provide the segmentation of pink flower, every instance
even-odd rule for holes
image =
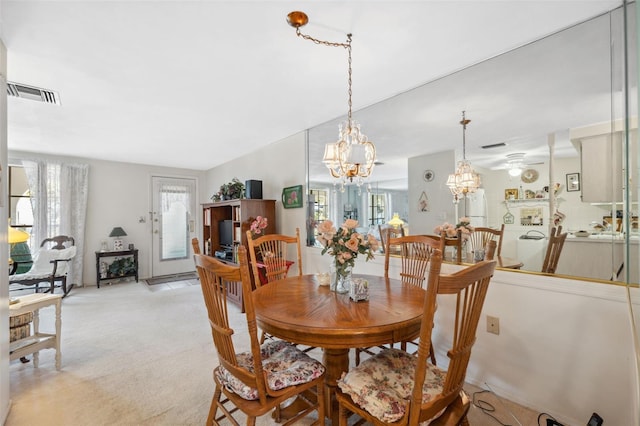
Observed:
[[[470,224],[470,219],[467,217],[461,217],[458,224],[454,225],[446,222],[444,224],[436,226],[433,232],[439,235],[444,232],[446,237],[452,238],[457,236],[458,232],[460,232],[462,238],[467,239],[469,238],[471,233],[474,232],[474,228]]]
[[[360,241],[357,235],[353,234],[349,240],[345,244],[348,249],[357,253],[360,242]]]
[[[318,225],[318,241],[324,245],[322,254],[328,253],[335,257],[336,272],[343,277],[350,268],[354,266],[356,257],[361,253],[366,255],[366,261],[374,257],[373,252],[378,249],[379,245],[378,241],[371,235],[364,236],[355,231],[359,223],[352,219],[347,219],[341,227],[336,229],[331,221],[327,220]]]
[[[347,228],[348,229],[354,229],[357,227],[358,223],[358,221],[353,219],[346,219],[343,225],[343,227]]]
[[[250,229],[252,235],[257,235],[261,234],[263,229],[267,228],[268,224],[268,220],[266,217],[258,216],[257,217],[251,224]]]
[[[328,220],[323,221],[319,226],[318,224],[318,232],[322,234],[329,233],[333,233],[333,235],[336,231],[336,230],[333,226],[332,222]]]

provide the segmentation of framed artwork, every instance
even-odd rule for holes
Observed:
[[[510,189],[505,189],[505,200],[513,200],[518,199],[518,189],[516,188],[508,188]]]
[[[282,202],[284,208],[299,208],[303,207],[303,200],[302,185],[296,185],[298,186],[287,187],[283,189],[282,194]]]
[[[515,220],[514,216],[512,213],[508,212],[503,216],[503,223],[506,224],[514,224]]]
[[[570,192],[579,191],[580,189],[580,175],[581,174],[577,173],[566,174],[566,183],[567,191]]]
[[[430,210],[429,201],[427,195],[425,191],[423,191],[420,196],[418,202],[418,211],[421,212],[429,212]]]

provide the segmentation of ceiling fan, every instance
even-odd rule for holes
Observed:
[[[525,158],[525,153],[520,152],[505,155],[507,158],[505,166],[499,167],[507,170],[510,176],[515,177],[520,176],[524,182],[534,182],[537,178],[537,171],[527,168],[530,166],[544,164],[543,162],[529,163],[525,163],[524,156]]]

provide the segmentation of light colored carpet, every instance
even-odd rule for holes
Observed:
[[[10,392],[13,403],[5,426],[42,425],[201,425],[205,422],[214,388],[211,372],[217,361],[199,285],[194,285],[153,293],[145,283],[125,282],[99,288],[93,287],[75,289],[62,303],[62,372],[55,371],[54,351],[41,351],[39,369],[34,369],[32,362],[25,364],[15,361],[10,365]],[[508,402],[496,401],[494,396],[495,414],[506,424],[517,424],[507,412],[512,410],[523,425],[536,425],[536,414]],[[472,425],[491,425],[499,424],[473,407],[469,420]],[[41,310],[41,331],[53,330],[53,308]],[[236,309],[237,332],[247,341],[243,315]],[[274,425],[269,415],[258,420],[258,425]],[[322,353],[318,350],[312,355],[320,357]],[[477,389],[469,387],[470,392]]]

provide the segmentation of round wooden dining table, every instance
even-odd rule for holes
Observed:
[[[351,300],[348,294],[339,294],[329,290],[329,286],[320,286],[316,275],[302,275],[272,282],[257,289],[253,292],[256,317],[259,327],[267,333],[290,342],[323,348],[323,363],[326,368],[325,378],[327,399],[327,416],[337,424],[337,414],[334,391],[341,374],[349,369],[349,349],[373,346],[415,339],[419,334],[425,293],[424,289],[393,279],[367,275],[355,275],[368,280],[369,300],[356,302]]]
[[[495,260],[497,260],[497,265],[495,266],[499,268],[512,269],[519,269],[524,265],[520,260],[503,256],[497,256],[496,255]]]

